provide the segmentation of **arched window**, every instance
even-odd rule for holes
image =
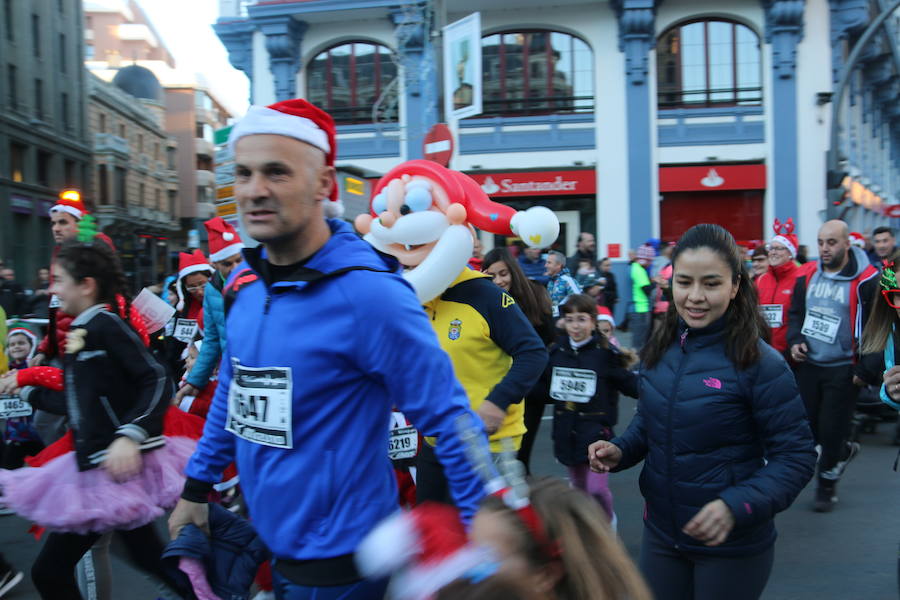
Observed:
[[[552,31],[533,30],[498,33],[482,38],[483,87],[483,115],[497,115],[516,116],[555,113],[591,112],[594,107],[592,50],[583,40],[568,34]]]
[[[756,33],[746,26],[728,20],[701,20],[675,25],[660,36],[657,46],[658,108],[705,107],[721,105],[759,105],[762,101],[760,54],[760,41]]]
[[[318,54],[307,66],[307,99],[330,113],[338,124],[369,123],[373,121],[373,107],[396,76],[396,67],[391,58],[391,50],[385,46],[369,42],[351,42],[332,47]],[[388,114],[380,114],[378,121],[396,121],[396,110]],[[396,102],[383,102],[384,106],[395,109]]]

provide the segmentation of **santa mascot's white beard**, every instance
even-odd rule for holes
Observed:
[[[417,267],[404,271],[404,277],[413,287],[420,302],[425,303],[442,294],[465,268],[472,253],[474,243],[471,231],[466,225],[451,225],[443,233],[427,257]],[[363,237],[379,250],[390,252],[387,248],[377,242],[370,233]]]

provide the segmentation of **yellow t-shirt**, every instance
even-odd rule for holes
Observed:
[[[424,306],[441,346],[451,358],[456,376],[466,392],[473,410],[477,410],[492,393],[499,394],[502,390],[495,391],[495,387],[505,378],[513,361],[509,352],[514,348],[532,349],[532,346],[542,350],[543,346],[532,327],[511,296],[495,285],[488,276],[466,268],[442,295]],[[526,429],[524,422],[524,404],[519,396],[507,407],[507,415],[497,432],[489,437],[492,451],[499,452],[505,449],[499,440],[510,437],[513,448],[518,449]]]

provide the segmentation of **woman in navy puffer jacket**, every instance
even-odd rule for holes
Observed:
[[[588,450],[592,468],[600,472],[625,469],[645,460],[639,486],[646,501],[644,537],[640,556],[641,568],[657,600],[739,600],[760,598],[771,570],[775,537],[774,515],[790,506],[812,475],[816,459],[811,433],[792,373],[779,353],[761,339],[769,333],[758,309],[756,294],[733,237],[720,226],[704,224],[689,229],[680,240],[673,255],[672,301],[664,323],[643,350],[638,410],[626,432],[613,440],[595,442]]]

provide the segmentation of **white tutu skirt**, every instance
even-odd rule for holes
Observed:
[[[83,534],[116,530],[129,530],[148,524],[163,515],[165,510],[174,506],[181,494],[185,480],[184,469],[196,446],[196,440],[185,437],[167,437],[165,446],[142,454],[143,467],[140,475],[124,483],[116,483],[102,467],[79,472],[74,451],[63,454],[36,468],[26,467],[14,470],[0,470],[0,502],[20,516],[53,531]]]

